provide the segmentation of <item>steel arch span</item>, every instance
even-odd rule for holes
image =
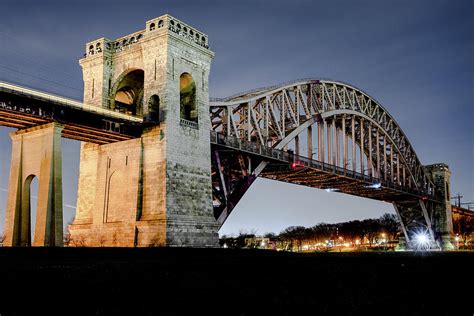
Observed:
[[[447,186],[438,189],[438,171],[447,169],[447,165],[423,166],[404,132],[395,120],[379,102],[360,89],[342,82],[318,79],[303,79],[275,86],[257,89],[220,99],[210,99],[213,182],[213,196],[215,216],[221,226],[245,192],[258,176],[332,191],[336,191],[393,203],[401,222],[405,238],[410,245],[414,246],[415,236],[423,230],[429,235],[433,245],[450,230],[445,214],[439,214],[440,205],[445,205]]]

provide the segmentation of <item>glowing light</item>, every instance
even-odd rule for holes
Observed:
[[[455,239],[457,243],[460,239],[459,236],[456,236]]]
[[[334,192],[339,190],[336,188],[326,188],[325,191],[328,192]]]
[[[365,187],[367,188],[379,189],[381,187],[381,183],[375,183],[373,184],[372,184],[368,186]]]
[[[415,234],[414,238],[415,244],[418,249],[429,249],[430,247],[430,239],[427,233],[425,232],[420,232],[416,234]]]
[[[355,243],[357,244],[355,245],[360,245],[360,243],[361,243],[359,239],[356,239]]]

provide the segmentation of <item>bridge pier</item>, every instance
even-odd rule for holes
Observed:
[[[167,152],[167,140],[159,126],[145,133],[141,138],[104,145],[82,143],[77,207],[75,221],[69,228],[71,235],[71,246],[145,247],[163,246],[216,247],[218,239],[218,226],[212,214],[210,176],[210,165],[208,170],[171,161]]]
[[[119,246],[126,247],[169,246],[218,247],[218,224],[213,216],[210,145],[210,129],[208,78],[214,53],[208,49],[207,35],[168,15],[146,21],[145,29],[130,34],[116,41],[101,38],[86,44],[86,56],[80,60],[84,79],[84,103],[100,108],[106,108],[144,117],[145,124],[140,138],[103,145],[82,144],[76,219],[70,227],[72,243],[78,246]],[[183,30],[189,30],[194,36],[184,36]]]
[[[9,134],[12,140],[12,154],[8,192],[8,198],[6,214],[5,237],[4,246],[63,246],[62,182],[61,159],[61,133],[64,126],[54,123],[45,125],[21,130]],[[38,177],[39,182],[38,201],[34,240],[31,242],[31,225],[30,184],[34,177]]]
[[[450,198],[450,179],[451,173],[447,164],[441,163],[426,166],[424,166],[424,170],[434,184],[434,196],[438,199],[437,203],[434,203],[433,218],[433,228],[443,250],[454,250],[453,241],[453,229],[452,214]]]

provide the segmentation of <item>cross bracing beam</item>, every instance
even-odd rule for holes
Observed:
[[[361,90],[348,84],[331,80],[304,79],[266,88],[261,88],[222,99],[212,99],[210,105],[212,123],[211,142],[213,151],[226,150],[225,159],[229,166],[226,177],[233,183],[228,191],[230,204],[222,198],[214,203],[216,217],[221,225],[254,180],[261,177],[389,202],[395,205],[403,222],[404,233],[411,235],[422,226],[428,230],[433,242],[431,211],[438,198],[434,194],[434,185],[426,174],[411,144],[398,124],[379,102]],[[249,174],[244,175],[239,170],[229,148],[247,157]],[[218,180],[213,176],[216,191],[220,191]]]
[[[434,201],[435,197],[424,191],[406,186],[402,186],[398,183],[377,178],[362,173],[294,154],[283,150],[285,142],[281,142],[273,148],[261,145],[257,142],[243,141],[235,137],[211,132],[211,143],[214,156],[219,158],[213,165],[213,170],[217,166],[217,171],[213,172],[213,187],[220,197],[214,204],[216,219],[222,224],[253,181],[259,176],[265,178],[323,189],[394,203],[410,201],[412,204],[421,199]],[[249,174],[244,174],[243,170],[249,170],[242,167],[242,155],[246,155],[254,168],[250,168]],[[224,163],[227,167],[226,174],[222,173]],[[227,183],[226,187],[222,187],[222,183]]]
[[[295,136],[288,143],[293,140],[306,128],[315,124],[308,124],[308,120],[312,120],[316,115],[325,118],[334,117],[338,129],[332,132],[333,127],[325,128],[328,142],[323,139],[323,144],[327,149],[318,149],[320,153],[324,152],[332,159],[332,150],[339,147],[337,143],[342,143],[336,135],[341,133],[342,128],[352,141],[352,149],[353,157],[361,148],[366,157],[360,158],[352,157],[354,168],[357,160],[359,169],[366,173],[371,173],[373,169],[387,179],[395,180],[395,168],[402,169],[407,172],[406,176],[411,179],[406,183],[420,189],[432,190],[433,184],[426,178],[422,166],[405,134],[390,114],[373,98],[361,90],[345,83],[329,80],[305,79],[291,82],[283,85],[257,89],[222,99],[212,99],[210,105],[214,120],[213,130],[219,132],[225,131],[228,136],[243,137],[235,131],[246,131],[245,138],[249,141],[274,146],[278,144],[291,133]],[[373,129],[370,136],[361,134],[361,132],[367,133],[366,128],[362,129],[359,121],[362,117]],[[334,160],[341,164],[341,160],[346,164],[348,157],[339,158],[339,153],[336,149]],[[215,112],[215,108],[226,108],[229,115],[214,119],[225,111]],[[348,118],[343,129],[340,119],[344,115]],[[259,120],[251,119],[241,113],[250,113]],[[381,138],[375,137],[375,131],[380,132]],[[353,135],[350,124],[354,124],[355,129]],[[224,126],[236,126],[232,130]],[[351,118],[356,118],[356,122],[351,123]],[[399,166],[395,167],[394,160]],[[366,165],[362,165],[369,159]]]

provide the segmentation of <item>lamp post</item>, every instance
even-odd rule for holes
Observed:
[[[385,251],[386,249],[386,234],[384,233],[381,234],[382,239],[383,240],[381,240]]]

